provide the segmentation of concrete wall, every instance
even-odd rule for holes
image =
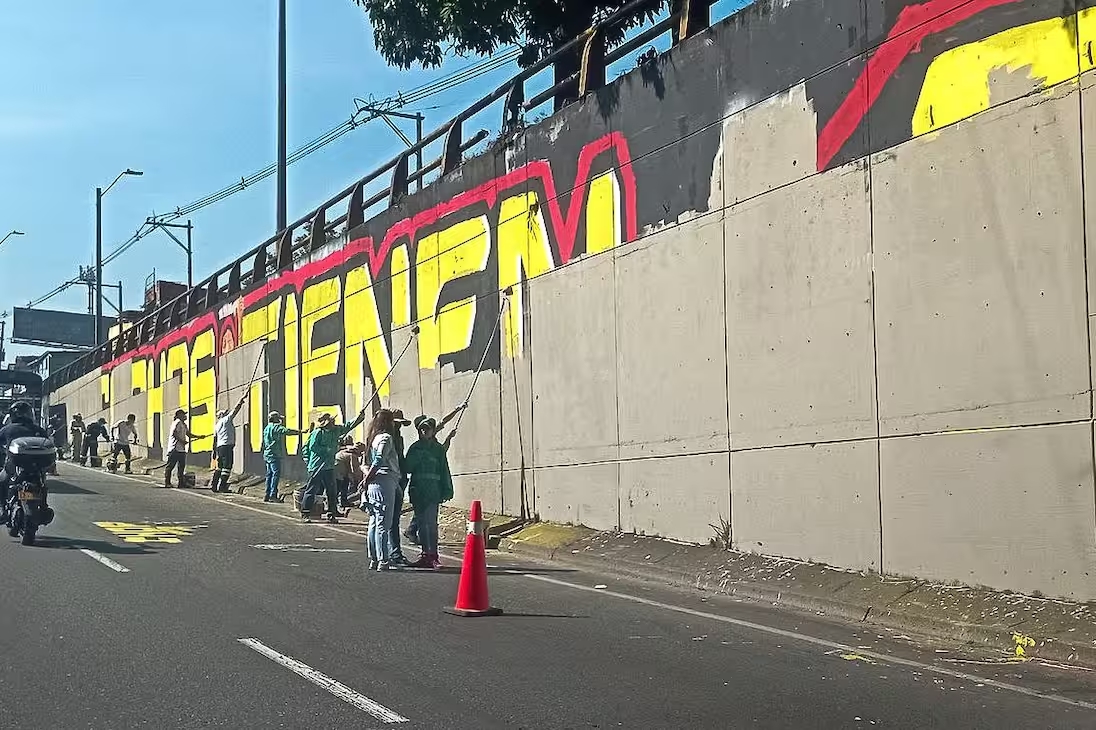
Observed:
[[[785,0],[758,3],[547,120],[514,134],[447,177],[349,233],[347,239],[166,338],[59,389],[52,398],[89,417],[138,413],[155,451],[176,406],[190,409],[196,432],[244,393],[258,360],[260,380],[249,389],[239,464],[260,469],[254,430],[272,407],[303,426],[321,409],[349,418],[364,404],[441,415],[473,394],[451,454],[460,505],[479,498],[492,510],[705,543],[726,519],[736,548],[853,568],[1084,599],[1096,599],[1096,513],[1089,288],[1096,272],[1086,249],[1096,118],[1092,63],[1084,52],[1096,32],[1089,9],[1047,0],[1014,1]]]

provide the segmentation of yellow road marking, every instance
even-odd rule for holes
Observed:
[[[134,543],[148,543],[152,542],[170,544],[178,544],[183,541],[179,538],[193,536],[195,528],[190,526],[149,524],[118,522],[94,522],[95,525],[104,529],[119,537],[125,542]]]

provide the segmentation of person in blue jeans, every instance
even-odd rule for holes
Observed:
[[[284,502],[284,498],[279,495],[278,490],[280,478],[282,460],[286,455],[285,437],[289,435],[302,435],[307,432],[290,429],[283,425],[283,417],[278,411],[272,411],[268,417],[268,423],[264,428],[262,440],[262,451],[266,468],[266,494],[263,502]]]
[[[371,548],[369,568],[373,570],[389,570],[392,564],[392,549],[390,535],[395,519],[395,501],[401,478],[400,458],[395,445],[394,434],[396,427],[393,411],[381,408],[376,414],[369,427],[367,438],[370,466],[364,480],[366,487],[365,505],[370,513],[368,537]]]

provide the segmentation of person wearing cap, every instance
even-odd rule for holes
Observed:
[[[366,440],[369,446],[369,469],[364,479],[365,491],[362,507],[370,513],[368,534],[370,570],[389,570],[392,565],[392,548],[390,537],[395,516],[394,504],[401,477],[400,460],[395,448],[395,435],[399,428],[395,424],[393,411],[382,408],[374,416],[370,424]]]
[[[307,463],[308,479],[301,493],[301,514],[304,521],[310,521],[310,515],[316,496],[322,492],[326,494],[328,514],[328,521],[335,522],[339,511],[335,481],[335,456],[339,448],[340,439],[364,421],[366,413],[364,407],[351,423],[340,426],[336,425],[334,417],[328,413],[322,413],[317,419],[317,428],[310,433],[304,449]]]
[[[409,495],[417,519],[422,556],[414,566],[436,569],[441,567],[438,552],[438,513],[440,505],[454,497],[453,484],[447,458],[447,447],[436,440],[438,425],[434,418],[421,415],[415,418],[415,426],[420,438],[408,448],[405,460],[406,468],[410,476]]]
[[[217,463],[217,467],[213,473],[210,485],[211,492],[229,492],[228,485],[231,475],[233,465],[236,440],[236,430],[234,419],[243,407],[247,397],[246,391],[232,410],[223,409],[217,412],[217,417],[214,430],[214,451]]]
[[[168,450],[165,470],[164,485],[167,489],[171,487],[171,470],[176,467],[178,487],[182,488],[184,484],[184,474],[189,444],[192,440],[209,436],[199,436],[190,432],[187,422],[187,414],[185,410],[179,408],[174,415],[174,419],[168,441]]]
[[[291,435],[302,435],[308,432],[287,428],[283,423],[283,416],[278,411],[271,411],[268,416],[268,422],[263,431],[262,438],[262,452],[266,469],[266,494],[263,502],[284,502],[284,498],[280,497],[278,491],[280,479],[282,459],[286,456],[285,437]]]
[[[99,455],[98,447],[100,438],[109,442],[110,438],[105,418],[101,417],[96,421],[92,422],[85,432],[84,441],[84,449],[80,461],[81,465],[87,465],[89,455],[92,461],[92,466],[96,465]]]
[[[420,544],[419,534],[418,513],[414,513],[407,529],[402,534],[413,544]],[[441,431],[451,420],[468,407],[467,401],[460,404],[443,418],[441,422],[436,425],[435,432],[435,439],[437,433]],[[455,428],[448,435],[442,446],[447,451],[456,433]]]

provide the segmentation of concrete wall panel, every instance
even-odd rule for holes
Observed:
[[[621,529],[627,532],[665,537],[697,543],[707,543],[715,533],[712,525],[720,525],[720,518],[729,520],[730,494],[727,452],[722,454],[678,456],[620,462],[620,497]]]
[[[542,519],[559,522],[584,525],[596,529],[613,530],[619,527],[619,465],[615,462],[574,466],[536,468],[536,511]]]
[[[875,436],[876,432],[872,330],[869,213],[866,170],[864,164],[856,163],[810,178],[729,209],[726,221],[727,333],[728,342],[731,445],[733,449]]]
[[[502,495],[503,503],[500,512],[507,515],[516,516],[523,516],[522,508],[524,503],[524,516],[532,518],[535,514],[535,486],[534,482],[535,470],[530,467],[525,469],[506,470],[502,474]]]
[[[1089,384],[1081,204],[1078,102],[1072,93],[1015,101],[934,135],[916,139],[873,159],[878,356],[881,429],[884,434],[914,433],[950,429],[1053,422],[1085,417],[1089,414]]]
[[[469,408],[464,412],[459,431],[449,451],[450,467],[453,473],[466,474],[492,471],[497,472],[501,469],[501,430],[500,375],[494,372],[486,371],[480,374],[469,402]],[[442,382],[442,410],[433,416],[439,420],[467,397],[475,377],[474,373],[455,374],[443,371]],[[455,418],[450,427],[456,424]]]
[[[723,166],[725,203],[731,205],[807,176],[815,171],[816,149],[816,122],[812,106],[802,83],[787,91],[779,93],[728,117],[724,122],[723,150],[726,162]]]
[[[733,536],[736,548],[744,551],[784,556],[867,570],[879,570],[880,548],[877,447],[875,440],[845,443],[790,447],[733,453],[731,465]]]
[[[881,447],[881,461],[884,568],[887,572],[1027,592],[1039,591],[1049,596],[1090,600],[1096,595],[1096,506],[1094,502],[1092,425],[1073,424],[1049,427],[946,434],[885,440]]]
[[[618,413],[621,457],[660,456],[727,449],[726,370],[722,214],[714,214],[646,236],[616,250],[616,296]]]
[[[501,383],[503,469],[520,469],[523,465],[530,470],[533,465],[533,408],[532,385],[532,359],[528,357],[518,357],[503,360],[500,376]]]
[[[610,254],[590,258],[530,281],[531,349],[533,360],[533,417],[534,459],[537,466],[561,465],[615,459],[618,455],[614,280],[614,260]]]
[[[447,505],[451,507],[466,510],[473,500],[481,500],[484,510],[494,513],[502,512],[503,505],[501,476],[499,471],[494,472],[458,475],[454,473],[454,499]]]

